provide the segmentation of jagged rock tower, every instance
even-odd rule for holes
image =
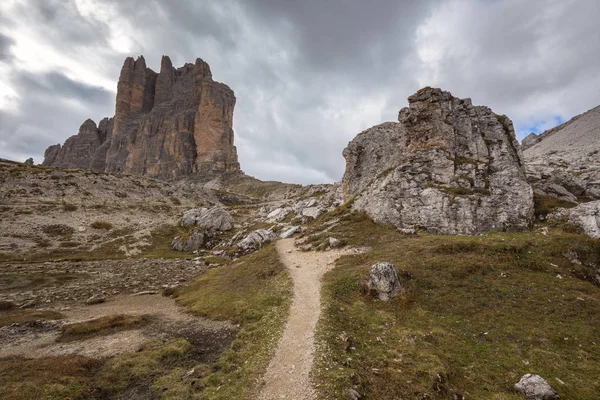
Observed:
[[[46,150],[43,165],[139,175],[168,180],[178,179],[192,175],[207,176],[240,170],[232,126],[235,97],[233,92],[227,85],[213,81],[209,65],[199,58],[194,65],[189,63],[175,70],[168,56],[163,56],[159,74],[146,67],[143,56],[137,59],[127,58],[121,70],[117,89],[115,117],[103,119],[98,126],[89,119],[81,126],[78,135],[70,137],[63,146],[57,145],[51,146]]]
[[[492,230],[511,231],[527,230],[531,226],[533,215],[533,191],[526,178],[520,146],[515,137],[513,125],[508,117],[496,114],[486,106],[472,106],[470,99],[459,99],[444,91],[427,87],[409,97],[409,106],[399,112],[399,122],[388,122],[366,130],[351,141],[343,153],[346,160],[346,168],[342,183],[345,200],[354,199],[353,209],[367,212],[377,223],[392,225],[400,229],[422,229],[435,234],[476,234]]]

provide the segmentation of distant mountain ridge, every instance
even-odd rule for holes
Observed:
[[[522,146],[527,158],[534,158],[550,152],[558,152],[566,154],[573,150],[596,145],[600,149],[600,106],[598,106],[576,116],[564,123],[546,131],[538,135],[532,133],[522,140]]]
[[[233,92],[227,85],[213,81],[209,64],[198,58],[194,64],[188,63],[176,70],[167,56],[162,57],[160,74],[146,67],[145,59],[141,56],[136,60],[130,57],[126,59],[121,70],[116,98],[115,117],[103,119],[98,125],[89,119],[82,124],[77,135],[69,138],[64,144],[51,146],[46,150],[43,165],[91,170],[114,173],[124,173],[168,180],[183,178],[192,175],[208,177],[227,172],[238,172],[240,168],[234,143],[233,114],[236,99]]]
[[[600,105],[582,114],[578,115],[566,122],[539,135],[532,134],[523,140],[523,153],[527,168],[528,179],[539,195],[554,197],[573,203],[590,200],[600,199]]]

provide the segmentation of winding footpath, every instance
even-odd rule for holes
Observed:
[[[350,252],[342,250],[334,250],[326,252],[303,252],[297,251],[294,245],[294,239],[285,239],[277,242],[277,249],[281,259],[287,268],[294,282],[294,295],[287,323],[282,337],[279,342],[275,355],[267,369],[264,379],[265,384],[260,395],[259,400],[310,400],[316,398],[316,393],[310,382],[309,376],[313,363],[315,352],[314,333],[320,312],[320,298],[321,282],[323,275],[333,267],[335,259]]]

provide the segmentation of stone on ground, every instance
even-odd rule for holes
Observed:
[[[526,395],[527,400],[553,400],[560,399],[558,395],[545,379],[535,374],[525,374],[514,387]]]
[[[386,262],[380,262],[372,266],[367,286],[369,290],[381,300],[386,301],[396,296],[402,289],[397,272],[393,264]]]

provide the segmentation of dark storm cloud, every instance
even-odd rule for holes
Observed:
[[[400,2],[392,0],[372,2],[355,2],[344,0],[334,0],[317,2],[264,0],[250,0],[245,2],[247,11],[257,18],[261,19],[268,23],[279,20],[287,21],[292,24],[300,42],[302,58],[317,68],[338,68],[345,63],[339,72],[343,73],[351,69],[364,70],[364,66],[377,67],[390,58],[399,58],[400,54],[390,54],[395,45],[401,48],[410,47],[410,37],[415,26],[429,8],[430,1],[409,0]],[[360,61],[353,65],[351,61]],[[372,60],[372,65],[366,64]]]
[[[17,110],[10,112],[0,112],[0,128],[2,135],[2,147],[9,149],[18,161],[22,161],[32,155],[37,162],[42,162],[44,150],[50,145],[63,142],[67,137],[77,134],[79,126],[88,118],[93,117],[97,124],[103,116],[111,116],[114,112],[114,94],[103,89],[76,82],[61,74],[56,72],[37,74],[23,72],[14,74],[12,81],[19,93],[32,94],[22,99]]]
[[[0,33],[0,62],[5,62],[9,61],[12,57],[10,53],[10,47],[14,44],[14,40],[9,37],[4,35]]]
[[[60,98],[67,99],[83,104],[107,104],[114,100],[114,94],[107,91],[99,87],[92,86],[75,81],[58,72],[52,72],[40,74],[24,73],[16,75],[14,81],[21,92],[36,93],[38,98],[41,96],[55,99],[55,101]]]
[[[418,0],[365,2],[345,0],[309,1],[251,0],[209,1],[123,0],[24,0],[4,12],[0,3],[0,51],[14,56],[2,79],[15,93],[0,101],[0,156],[33,156],[38,160],[47,145],[66,140],[87,117],[97,120],[114,112],[114,94],[105,90],[114,89],[124,57],[143,54],[149,67],[158,70],[161,54],[169,55],[176,67],[200,57],[210,64],[215,79],[229,85],[237,96],[234,125],[240,161],[245,172],[260,178],[304,183],[340,180],[345,164],[340,152],[358,132],[380,122],[397,119],[398,110],[406,105],[406,97],[424,85],[438,86],[512,117],[522,136],[527,127],[545,127],[599,104],[600,96],[596,89],[600,84],[600,42],[595,40],[596,22],[600,17],[600,3],[594,0],[558,1]],[[53,65],[41,73],[35,60],[22,60],[23,48],[18,49],[22,34],[36,34],[29,40],[46,40],[53,63],[42,59],[39,63]]]

